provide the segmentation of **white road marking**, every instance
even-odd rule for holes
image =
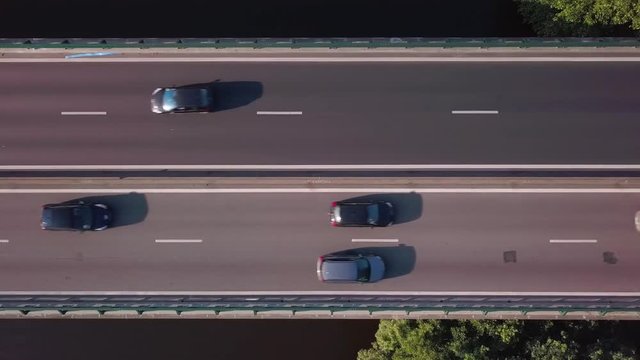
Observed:
[[[451,113],[455,115],[471,115],[478,114],[482,115],[487,114],[499,114],[499,111],[495,110],[452,110]]]
[[[375,63],[394,62],[409,63],[454,62],[458,63],[481,62],[497,63],[502,62],[640,62],[640,56],[596,56],[588,57],[566,56],[540,56],[518,57],[500,56],[496,57],[476,56],[461,57],[457,56],[427,56],[371,56],[320,57],[290,56],[250,57],[223,57],[219,56],[207,57],[116,57],[104,58],[100,57],[92,58],[65,58],[61,57],[49,58],[0,58],[0,63],[58,63],[81,62],[108,63],[146,63],[150,62],[165,63],[171,63],[244,62],[249,63],[272,62],[301,62],[324,63]]]
[[[397,242],[400,240],[396,239],[352,239],[352,242],[373,242],[388,243]]]
[[[16,295],[21,296],[29,295],[42,296],[100,296],[104,295],[123,296],[129,295],[138,296],[158,296],[162,295],[177,296],[241,296],[245,297],[266,296],[276,296],[280,295],[287,296],[347,296],[351,295],[378,296],[396,295],[401,296],[509,296],[516,297],[520,296],[579,297],[640,297],[640,292],[539,292],[495,291],[381,291],[266,291],[259,290],[255,291],[121,291],[113,290],[91,291],[24,291],[0,291],[0,296]]]
[[[257,115],[302,115],[302,111],[257,111]]]
[[[202,240],[200,239],[156,239],[155,242],[158,243],[202,243]]]
[[[298,164],[292,165],[269,164],[265,165],[182,165],[167,165],[0,165],[0,170],[64,170],[68,171],[75,170],[195,170],[640,170],[640,164],[329,164],[307,165]]]
[[[595,239],[552,239],[548,241],[551,243],[596,243],[599,241]]]
[[[88,111],[79,111],[73,112],[75,111],[70,111],[64,112],[65,111],[61,112],[61,115],[101,115],[99,116],[107,115],[107,112],[99,111],[92,112]]]
[[[9,240],[7,239],[0,239],[0,243],[9,243]]]
[[[556,194],[597,194],[640,193],[640,188],[512,188],[387,188],[380,188],[216,188],[130,188],[91,188],[79,189],[75,188],[61,189],[26,188],[10,189],[6,188],[0,189],[0,194],[63,194],[124,193],[136,192],[141,193],[172,194],[217,193],[246,194],[255,193],[408,193],[412,192],[419,193],[457,193],[461,194],[474,193],[502,193],[525,194],[529,193]]]

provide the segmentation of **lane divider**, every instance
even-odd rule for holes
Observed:
[[[599,241],[595,239],[552,239],[548,241],[551,243],[596,243]]]
[[[202,243],[202,240],[200,239],[156,239],[155,242],[158,243]]]
[[[302,115],[302,111],[257,111],[257,115]]]
[[[453,110],[450,112],[454,115],[478,115],[495,114],[499,114],[499,110]]]
[[[107,112],[105,111],[64,111],[60,114],[64,116],[82,115],[86,116],[87,115],[92,116],[96,115],[98,116],[102,116],[107,115]]]
[[[399,241],[399,239],[352,239],[352,242],[356,243],[359,242],[369,242],[388,243],[394,243]]]

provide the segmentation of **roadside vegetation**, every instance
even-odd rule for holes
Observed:
[[[640,36],[640,0],[514,0],[517,4],[519,13],[523,16],[525,23],[530,25],[538,36],[558,37],[569,36],[591,37],[604,36]]]
[[[630,360],[639,358],[640,324],[632,321],[586,321],[484,320],[381,320],[371,348],[360,350],[358,354],[358,360],[450,360],[458,359],[471,360],[512,360],[521,359],[544,360]]]

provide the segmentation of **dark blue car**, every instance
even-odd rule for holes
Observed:
[[[41,227],[45,230],[88,231],[86,230],[97,231],[107,229],[111,224],[112,218],[112,214],[109,208],[105,204],[94,203],[88,204],[81,201],[72,203],[52,204],[44,205],[42,210]]]

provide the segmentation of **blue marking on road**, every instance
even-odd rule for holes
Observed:
[[[119,53],[111,52],[96,52],[94,53],[82,53],[78,54],[66,55],[65,58],[73,58],[88,57],[105,56],[116,55]]]

